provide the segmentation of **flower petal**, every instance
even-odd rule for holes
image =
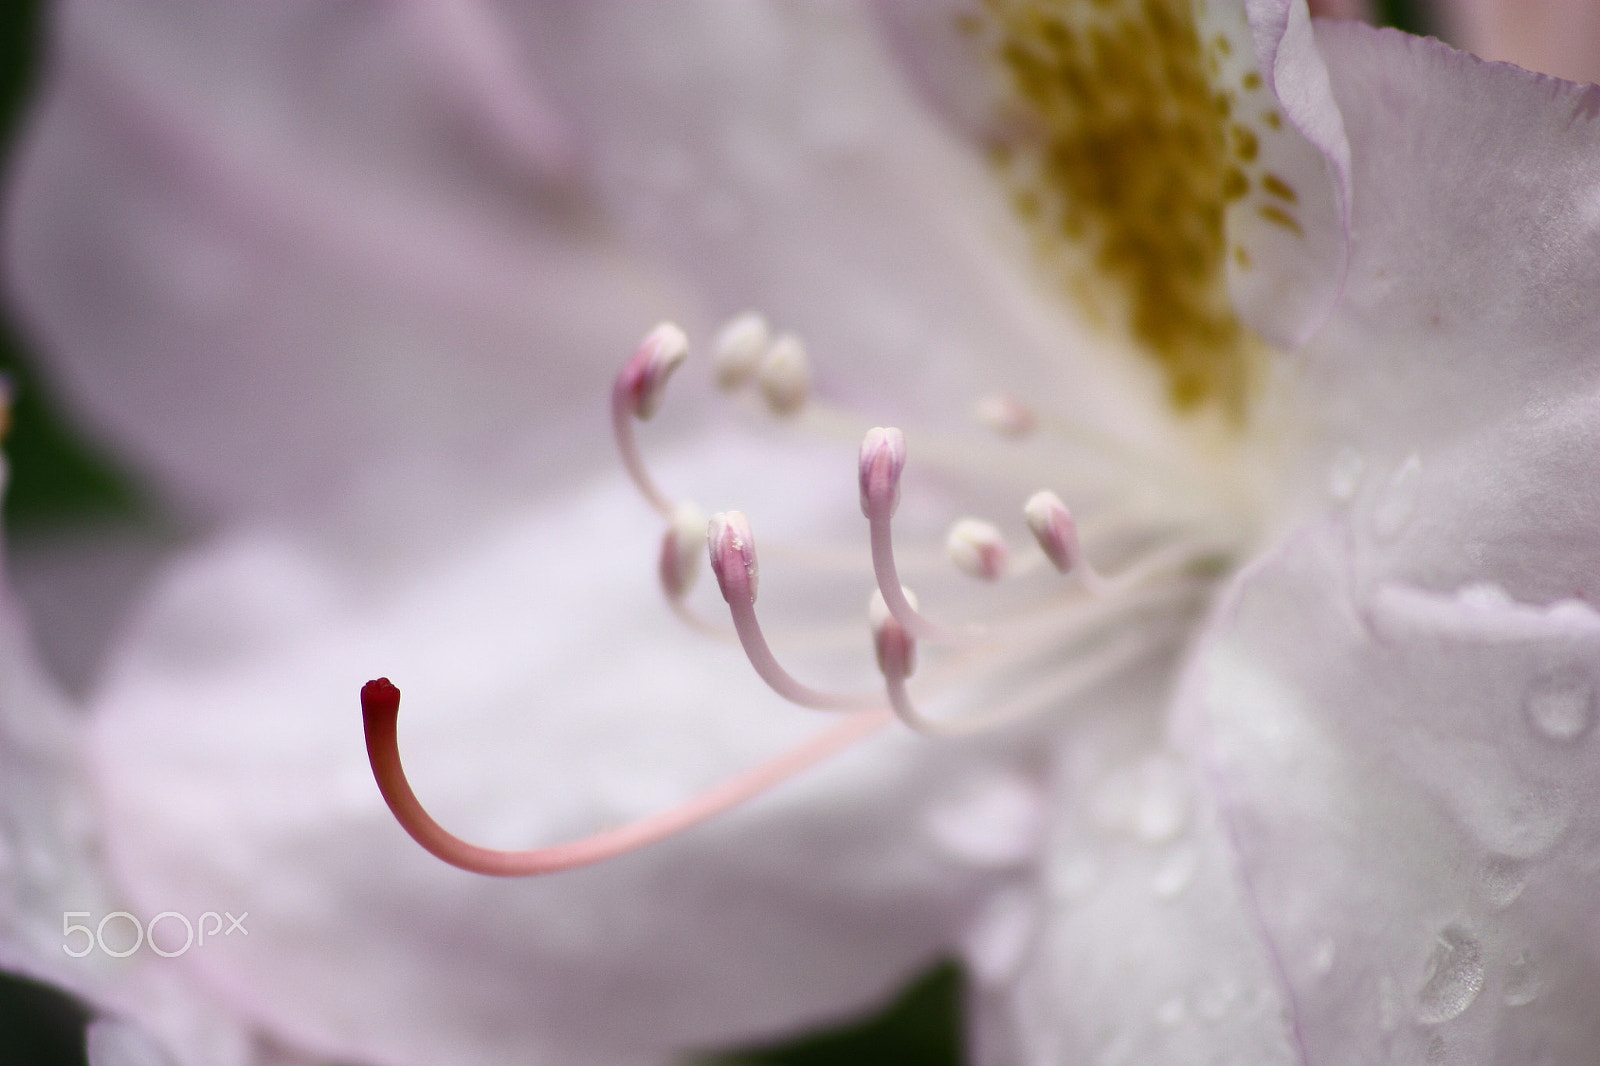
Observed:
[[[447,491],[457,467],[470,466],[478,483],[523,484],[549,470],[548,456],[576,420],[569,395],[604,392],[612,365],[668,303],[643,263],[622,254],[594,224],[594,206],[574,184],[565,119],[545,99],[537,79],[517,66],[487,7],[462,1],[355,11],[311,4],[225,9],[203,4],[133,5],[83,0],[57,12],[52,71],[12,179],[5,255],[21,308],[75,402],[189,501],[282,518],[306,507],[351,507],[353,483],[388,468],[393,492]]]
[[[367,768],[355,706],[360,682],[388,671],[405,692],[400,741],[413,782],[444,823],[468,837],[507,847],[552,843],[664,807],[825,726],[824,720],[775,706],[732,647],[674,631],[646,595],[655,534],[621,486],[597,482],[561,513],[529,514],[483,535],[463,554],[381,592],[359,587],[292,540],[256,534],[232,537],[173,572],[95,705],[94,753],[114,874],[141,907],[250,913],[248,937],[220,938],[178,960],[291,1048],[382,1063],[635,1062],[786,1031],[866,1006],[934,957],[993,874],[991,861],[954,858],[918,814],[925,799],[961,781],[951,750],[892,733],[747,808],[613,863],[531,881],[497,881],[446,868],[407,839],[382,804]],[[756,454],[707,441],[695,467],[761,467]],[[789,516],[809,508],[786,481],[755,514]],[[777,608],[792,594],[780,566],[763,580],[763,603]],[[862,625],[857,665],[870,676],[871,644]],[[965,766],[982,769],[984,756],[962,750]]]
[[[1219,820],[1201,767],[1187,762],[1162,741],[1159,715],[1130,716],[1123,709],[1092,722],[1075,722],[1071,736],[1060,744],[1050,780],[1052,823],[1042,874],[1015,892],[1032,907],[1033,922],[1008,971],[987,964],[1003,912],[987,914],[968,941],[978,992],[975,1014],[977,1061],[985,1066],[1027,1063],[1120,1062],[1190,1066],[1221,1061],[1267,1066],[1299,1062],[1274,968],[1237,875],[1234,851]],[[1141,700],[1120,692],[1107,706],[1158,706],[1165,679],[1146,676]]]
[[[1518,602],[1490,585],[1441,594],[1394,581],[1353,594],[1349,530],[1335,521],[1300,538],[1248,572],[1199,659],[1198,699],[1185,715],[1194,748],[1206,758],[1264,930],[1282,964],[1292,1016],[1313,1060],[1490,1062],[1579,1061],[1591,1053],[1600,1030],[1586,1004],[1600,957],[1600,926],[1590,902],[1594,857],[1600,849],[1600,773],[1593,755],[1600,614],[1576,600],[1547,607]]]
[[[1315,43],[1326,61],[1352,150],[1353,238],[1348,286],[1336,317],[1296,361],[1327,440],[1348,446],[1372,464],[1399,463],[1409,449],[1459,435],[1529,404],[1585,392],[1593,385],[1593,354],[1600,349],[1600,323],[1590,311],[1591,296],[1600,286],[1600,91],[1481,61],[1432,41],[1346,22],[1319,23]]]

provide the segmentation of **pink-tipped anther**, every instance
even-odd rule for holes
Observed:
[[[724,598],[731,606],[749,606],[755,603],[759,572],[750,523],[741,511],[718,513],[711,518],[707,530],[707,541],[710,563]]]
[[[708,527],[708,519],[702,510],[691,502],[680,502],[675,509],[673,518],[663,535],[659,563],[659,575],[664,592],[670,601],[680,601],[688,594],[698,576],[702,554],[702,547]]]
[[[1006,573],[1010,557],[1009,548],[999,530],[991,523],[975,518],[965,518],[954,524],[948,535],[946,545],[950,560],[964,573],[981,580],[996,581]]]
[[[669,378],[688,356],[688,345],[685,333],[673,323],[667,322],[655,327],[640,344],[634,355],[619,375],[616,384],[617,399],[634,417],[647,421],[660,407]]]
[[[1079,540],[1075,521],[1067,508],[1056,494],[1048,490],[1041,490],[1028,499],[1024,507],[1024,519],[1043,552],[1056,568],[1063,573],[1071,572],[1080,559]]]
[[[906,461],[906,444],[902,431],[897,428],[874,427],[866,434],[861,446],[858,464],[861,508],[864,515],[870,519],[877,515],[892,516],[897,508],[900,500],[900,480]]]
[[[1041,490],[1028,499],[1024,508],[1024,518],[1044,554],[1060,572],[1075,574],[1086,588],[1092,591],[1100,587],[1102,580],[1097,572],[1084,559],[1076,523],[1069,510],[1056,494],[1048,490]]]
[[[878,666],[885,677],[902,680],[910,677],[915,668],[916,641],[891,613],[880,591],[874,590],[869,601],[868,614]],[[909,602],[915,603],[915,597],[907,590],[901,590]]]
[[[520,877],[550,874],[606,861],[670,837],[761,794],[865,738],[889,721],[889,711],[878,707],[851,716],[807,742],[664,811],[581,840],[530,850],[505,851],[473,845],[451,834],[425,811],[406,778],[398,751],[397,726],[400,692],[387,678],[367,682],[361,693],[366,743],[371,767],[381,793],[399,824],[419,845],[442,861],[468,871],[491,876]]]

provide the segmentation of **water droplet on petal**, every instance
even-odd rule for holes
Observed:
[[[925,829],[938,848],[951,858],[976,867],[999,868],[1020,865],[1038,855],[1043,817],[1042,795],[1035,785],[1021,776],[997,772],[989,775],[971,777],[934,804],[926,816]]]
[[[1182,833],[1189,820],[1191,799],[1188,784],[1182,768],[1173,758],[1154,755],[1133,767],[1110,776],[1097,791],[1093,801],[1095,818],[1106,828],[1129,830],[1144,843],[1158,845],[1169,843]]]
[[[1548,987],[1543,973],[1529,953],[1520,951],[1507,965],[1503,987],[1503,1000],[1506,1005],[1514,1007],[1526,1005],[1537,999]]]
[[[1505,855],[1491,854],[1484,859],[1480,869],[1480,882],[1484,897],[1493,909],[1501,910],[1513,903],[1521,893],[1526,883],[1525,866],[1523,862]]]
[[[1328,492],[1333,500],[1340,503],[1347,503],[1353,498],[1359,486],[1365,467],[1365,463],[1361,456],[1348,446],[1344,446],[1333,456],[1328,473]]]
[[[1095,888],[1101,878],[1101,871],[1097,861],[1089,854],[1081,852],[1072,852],[1052,863],[1049,871],[1051,900],[1062,903],[1072,903],[1082,900]]]
[[[1171,849],[1161,862],[1152,878],[1152,888],[1157,898],[1170,899],[1179,895],[1193,882],[1198,864],[1198,856],[1195,848],[1185,843],[1180,843]]]
[[[991,897],[963,940],[964,956],[971,974],[979,984],[997,985],[1014,976],[1021,967],[1035,939],[1039,918],[1039,908],[1032,893],[1022,888],[1010,888]]]
[[[1438,1024],[1459,1016],[1470,1006],[1482,990],[1485,975],[1482,948],[1478,939],[1460,925],[1453,924],[1444,928],[1437,937],[1428,959],[1425,980],[1418,994],[1416,1016],[1423,1024]]]
[[[1582,677],[1566,675],[1543,678],[1532,686],[1524,699],[1523,710],[1527,721],[1538,734],[1557,743],[1572,743],[1587,735],[1595,720],[1595,690],[1592,682]]]
[[[1165,1001],[1158,1007],[1156,1016],[1159,1023],[1168,1027],[1173,1027],[1184,1021],[1187,1016],[1187,1010],[1182,995],[1172,997]]]
[[[1239,994],[1239,988],[1236,982],[1225,979],[1208,985],[1195,995],[1195,1007],[1197,1015],[1209,1021],[1216,1021],[1222,1018]]]
[[[1371,515],[1371,532],[1374,538],[1381,542],[1392,540],[1400,534],[1411,521],[1416,511],[1421,485],[1421,464],[1417,454],[1412,454],[1395,471],[1376,502]]]
[[[1309,960],[1309,964],[1312,972],[1320,976],[1324,976],[1332,970],[1336,956],[1336,945],[1332,937],[1325,937],[1313,947]]]

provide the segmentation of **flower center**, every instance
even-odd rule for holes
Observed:
[[[1124,332],[1163,374],[1170,403],[1183,412],[1211,406],[1242,423],[1265,349],[1238,318],[1228,294],[1228,270],[1249,271],[1253,264],[1245,243],[1227,246],[1238,215],[1299,236],[1293,185],[1269,169],[1282,121],[1255,67],[1241,5],[1213,5],[1203,0],[987,0],[986,14],[960,23],[993,56],[1007,89],[990,152],[1042,254],[1064,286],[1101,326]]]

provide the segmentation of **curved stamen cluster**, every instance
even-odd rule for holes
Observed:
[[[804,745],[667,811],[579,842],[518,853],[478,848],[453,837],[428,816],[406,783],[395,744],[399,691],[385,679],[371,682],[361,692],[369,752],[379,787],[397,819],[423,847],[447,862],[481,873],[518,877],[594,863],[662,838],[752,797],[859,740],[893,717],[923,734],[950,736],[984,730],[1047,708],[1125,668],[1151,650],[1150,621],[1192,608],[1209,585],[1204,572],[1226,546],[1191,533],[1167,538],[1108,578],[1088,565],[1077,522],[1057,494],[1043,489],[1028,498],[1021,515],[1039,551],[1016,560],[997,525],[971,516],[954,522],[946,542],[946,560],[955,570],[990,585],[1011,584],[1045,561],[1071,581],[1058,582],[1003,619],[954,627],[931,621],[903,585],[892,532],[908,455],[906,437],[898,427],[873,427],[865,431],[858,456],[859,505],[866,519],[873,585],[867,617],[882,690],[868,694],[835,694],[804,685],[780,664],[756,615],[759,568],[751,524],[738,510],[707,516],[693,502],[672,500],[655,484],[637,444],[634,426],[660,409],[667,381],[688,356],[688,340],[676,325],[662,324],[648,334],[615,380],[611,421],[622,464],[641,496],[664,521],[658,568],[662,591],[675,613],[697,629],[726,635],[686,606],[705,550],[737,638],[759,677],[778,695],[805,708],[854,713]],[[753,387],[770,414],[787,419],[801,414],[835,428],[844,421],[811,404],[809,368],[801,342],[789,335],[773,338],[764,319],[751,313],[731,321],[716,338],[714,367],[717,384],[730,394]],[[947,649],[923,677],[932,689],[974,688],[989,693],[981,710],[964,716],[932,718],[921,711],[910,693],[921,641]],[[1009,399],[980,408],[981,419],[1006,438],[1030,437],[1040,426],[1031,409]],[[995,682],[1031,675],[1036,681],[1000,700]]]

